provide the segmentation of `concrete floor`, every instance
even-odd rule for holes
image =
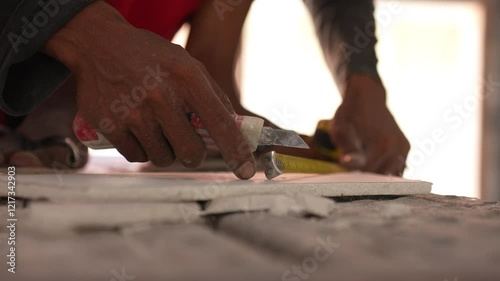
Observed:
[[[267,280],[341,280],[498,280],[500,276],[500,204],[463,198],[424,195],[395,198],[359,198],[353,201],[343,198],[331,199],[338,201],[332,214],[326,218],[281,216],[260,212],[212,216],[195,223],[135,223],[117,228],[105,226],[58,231],[41,231],[34,225],[26,225],[27,220],[19,220],[18,228],[17,274],[6,273],[5,239],[1,242],[2,253],[0,260],[2,265],[1,280]],[[2,227],[1,234],[6,239],[6,230]]]
[[[500,280],[500,203],[448,196],[428,195],[316,198],[310,207],[327,206],[324,212],[317,212],[292,204],[288,212],[278,212],[270,206],[252,211],[212,214],[204,213],[215,202],[106,202],[33,200],[17,201],[18,221],[16,227],[16,275],[6,272],[8,228],[0,227],[0,280],[108,280],[112,281],[135,280],[317,280],[430,280]],[[7,212],[3,206],[0,221],[7,222]]]

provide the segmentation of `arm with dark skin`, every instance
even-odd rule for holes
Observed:
[[[341,163],[349,167],[379,173],[400,175],[404,169],[405,161],[409,148],[409,144],[386,106],[386,93],[376,69],[377,61],[374,47],[376,42],[374,31],[373,5],[371,0],[313,0],[306,2],[312,13],[318,32],[318,36],[325,52],[325,56],[343,97],[343,101],[331,123],[332,140],[338,147],[341,153]],[[234,72],[237,59],[242,28],[252,0],[246,0],[230,12],[225,13],[222,21],[209,0],[197,12],[192,22],[192,28],[187,48],[191,55],[203,62],[209,71],[228,95],[239,114],[255,115],[241,106],[236,85]],[[282,153],[312,158],[324,158],[312,149],[307,151],[285,148],[271,148]],[[356,36],[358,27],[366,36],[361,47]],[[307,142],[311,144],[311,138],[304,137]]]
[[[204,64],[206,68],[230,100],[236,112],[242,115],[255,115],[241,106],[239,91],[236,84],[235,77],[235,70],[240,51],[240,40],[244,23],[250,8],[253,0],[244,0],[230,11],[217,11],[213,5],[213,1],[206,0],[196,12],[190,21],[191,29],[186,49],[192,56]]]
[[[351,168],[385,174],[401,175],[404,171],[406,158],[410,148],[409,144],[386,105],[386,92],[377,72],[377,58],[375,52],[376,39],[375,34],[374,6],[372,0],[304,0],[311,12],[324,53],[342,95],[343,101],[331,122],[331,138],[340,150],[341,155],[340,159],[341,163]]]
[[[177,158],[187,167],[196,167],[202,163],[206,154],[204,144],[191,126],[186,114],[193,111],[201,118],[229,166],[237,176],[243,179],[251,178],[255,173],[255,160],[244,139],[231,116],[234,111],[228,99],[208,73],[201,63],[188,54],[184,49],[150,32],[134,28],[122,18],[120,14],[105,2],[97,1],[83,10],[49,40],[43,48],[43,52],[61,62],[73,73],[77,83],[77,98],[79,110],[83,116],[93,127],[101,129],[108,140],[131,162],[142,162],[150,160],[157,166],[168,166]],[[118,104],[128,109],[119,109]]]
[[[200,8],[196,12],[191,21],[191,29],[186,49],[191,55],[203,63],[214,79],[228,96],[236,112],[241,115],[257,116],[255,113],[248,110],[241,105],[239,92],[235,78],[236,64],[240,54],[240,48],[242,29],[253,0],[244,0],[230,11],[223,13],[223,19],[221,19],[221,14],[217,12],[213,5],[213,1],[206,0]],[[269,150],[273,150],[281,153],[303,157],[328,160],[314,150],[307,150],[282,147],[270,147],[258,153],[263,153]],[[259,117],[264,119],[266,126],[277,127],[260,115]],[[312,144],[312,138],[305,136],[301,136],[308,144]]]

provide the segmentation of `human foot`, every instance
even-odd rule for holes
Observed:
[[[76,87],[74,80],[69,79],[43,104],[36,110],[28,115],[23,121],[21,125],[16,129],[15,134],[19,142],[17,149],[5,156],[7,163],[19,167],[43,167],[60,169],[75,168],[82,168],[86,163],[88,159],[88,152],[86,147],[78,141],[73,132],[72,123],[77,111],[76,101],[75,97]]]

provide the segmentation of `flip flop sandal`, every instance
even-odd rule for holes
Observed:
[[[81,156],[77,145],[71,138],[67,137],[56,136],[52,136],[46,138],[39,141],[32,141],[20,136],[22,150],[27,151],[31,151],[55,146],[59,146],[67,148],[70,152],[69,163],[67,163],[68,167],[73,169],[78,167],[78,165],[82,160],[82,156]]]

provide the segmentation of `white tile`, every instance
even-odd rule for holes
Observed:
[[[59,235],[65,232],[69,234],[73,231],[108,230],[138,224],[143,224],[168,223],[173,224],[177,223],[181,224],[199,222],[200,220],[200,208],[198,204],[194,203],[86,203],[57,204],[45,203],[35,203],[30,204],[29,209],[21,210],[19,220],[23,222],[24,227],[39,233],[44,233],[48,234],[55,233]]]
[[[334,207],[333,200],[303,193],[291,196],[283,194],[261,194],[234,196],[217,198],[210,202],[203,214],[206,215],[216,215],[234,213],[246,212],[267,211],[274,215],[290,215],[299,216],[314,215],[320,217],[326,217],[330,214]]]
[[[430,193],[432,184],[428,182],[418,181],[366,173],[344,173],[324,175],[298,174],[288,174],[271,181],[266,179],[264,175],[259,173],[251,180],[245,181],[239,180],[231,173],[223,172],[219,173],[162,173],[114,175],[68,174],[59,175],[55,174],[17,174],[16,195],[27,198],[47,198],[53,201],[101,201],[110,202],[115,201],[150,202],[211,200],[215,198],[249,194],[289,194],[306,193],[311,195],[332,197],[337,196],[384,195],[398,195],[425,194]],[[4,196],[8,193],[6,188],[0,190],[0,196]],[[6,187],[6,177],[1,177],[0,182]]]

